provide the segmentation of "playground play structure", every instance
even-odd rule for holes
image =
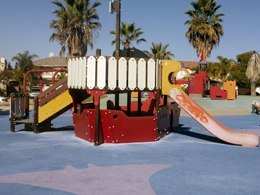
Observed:
[[[232,144],[253,147],[259,146],[259,138],[257,134],[236,132],[225,127],[215,119],[202,108],[184,92],[179,84],[172,81],[173,75],[177,72],[181,70],[181,65],[178,61],[160,59],[158,55],[156,59],[134,58],[121,57],[119,58],[96,55],[77,59],[68,60],[68,77],[58,82],[34,99],[34,115],[33,119],[29,119],[28,103],[28,95],[24,94],[12,95],[10,118],[11,124],[11,130],[13,133],[15,124],[24,124],[28,127],[29,121],[35,133],[50,126],[50,121],[65,111],[73,106],[73,111],[72,115],[73,119],[75,135],[80,138],[98,145],[105,143],[116,143],[149,142],[159,140],[168,134],[179,126],[180,107],[182,108],[211,133],[220,139]],[[100,97],[111,93],[114,97],[114,101],[108,100],[106,108],[100,108]],[[120,105],[120,94],[125,92],[127,99],[127,105]],[[142,91],[149,91],[150,97],[142,101]],[[137,92],[138,96],[137,101],[132,101],[131,96],[131,92]],[[91,96],[93,97],[93,102],[88,102],[82,101]]]
[[[178,71],[174,72],[174,77],[173,81],[174,83],[180,85],[185,84],[189,87],[188,88],[186,92],[191,95],[193,94],[202,97],[206,91],[206,86],[207,76],[206,67],[207,63],[205,55],[203,50],[201,57],[201,59],[199,62],[199,73],[197,74],[192,78],[189,77],[191,77],[190,72],[184,67],[180,67],[182,68]],[[220,86],[211,86],[209,91],[210,95],[210,99],[225,99],[232,100],[236,99],[236,81],[227,81],[223,83],[223,89],[220,88]],[[176,80],[178,72],[179,72],[182,71],[186,73],[186,76],[187,80],[179,79],[181,80]]]

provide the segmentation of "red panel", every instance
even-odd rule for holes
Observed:
[[[176,84],[180,85],[181,84],[187,84],[188,86],[188,81],[180,80],[176,80]]]
[[[142,112],[146,112],[153,113],[153,109],[155,108],[155,99],[153,98],[147,98],[146,100],[141,102],[142,103],[141,110]],[[131,104],[131,112],[137,112],[138,110],[138,101],[132,101]],[[126,111],[127,111],[127,106],[121,106],[121,110]]]
[[[218,86],[212,86],[210,90],[210,98],[213,99],[227,99],[227,91],[223,90]]]
[[[85,109],[81,115],[74,113],[73,112],[73,117],[75,136],[90,142],[94,142],[94,130],[95,114],[93,110],[94,109]]]
[[[140,142],[157,141],[157,123],[156,118],[155,116],[135,117],[130,117],[126,116],[124,112],[116,110],[101,110],[102,128],[103,126],[104,141],[105,139],[107,143],[123,143]],[[107,138],[108,134],[110,136],[109,139]],[[114,140],[111,140],[113,136]]]
[[[206,81],[206,72],[199,72],[199,74],[195,74],[195,76],[190,80],[189,93],[190,94],[203,94],[204,92],[204,84]]]

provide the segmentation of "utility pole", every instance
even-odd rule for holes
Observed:
[[[120,17],[121,13],[121,0],[113,0],[109,2],[109,13],[112,14],[115,12],[116,12],[116,44],[115,57],[119,57],[120,45],[120,25],[121,15]]]
[[[121,13],[121,0],[116,0],[116,5],[117,3],[116,8],[116,50],[115,57],[119,57],[120,45],[120,19],[121,15],[120,17]]]

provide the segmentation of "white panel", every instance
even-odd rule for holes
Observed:
[[[72,75],[71,68],[71,63],[72,63],[71,59],[69,59],[68,64],[68,77],[66,78],[68,78],[67,82],[68,88],[71,88],[71,79]]]
[[[151,90],[153,90],[155,87],[155,61],[152,59],[151,58],[148,62],[147,69],[147,87]]]
[[[145,88],[146,82],[146,62],[145,60],[141,58],[138,62],[138,87],[141,91],[142,90]]]
[[[72,74],[72,88],[76,88],[76,81],[77,67],[77,62],[74,58],[72,61],[72,68],[71,66]]]
[[[124,90],[126,87],[127,71],[127,62],[125,58],[120,58],[118,68],[118,87],[122,90]]]
[[[158,86],[160,90],[162,86],[162,67],[161,63],[162,65],[162,60],[159,60],[158,63]]]
[[[81,84],[83,83],[81,83],[82,73],[81,75],[82,71],[82,60],[81,56],[78,60],[78,77],[77,81],[78,79],[78,84],[77,88],[81,89],[82,88]]]
[[[74,80],[75,88],[78,88],[79,82],[78,78],[79,70],[79,62],[78,58],[76,58],[74,66],[75,73],[74,76]]]
[[[89,89],[93,89],[95,86],[96,70],[96,59],[92,56],[90,56],[87,60],[87,86]]]
[[[104,56],[100,56],[98,59],[97,70],[97,87],[100,89],[104,89],[102,88],[106,87],[106,58]]]
[[[129,61],[128,74],[128,86],[130,90],[134,90],[136,87],[136,60],[133,58],[132,57]]]
[[[110,90],[114,90],[116,87],[117,71],[117,62],[115,58],[113,57],[111,57],[108,61],[108,87]]]
[[[81,83],[82,89],[86,89],[86,58],[85,56],[82,60],[82,67],[81,76],[82,74],[81,80],[82,78]]]
[[[156,88],[160,87],[159,86],[159,61],[160,60],[156,59]]]

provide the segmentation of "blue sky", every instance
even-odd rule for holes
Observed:
[[[49,42],[49,38],[53,31],[49,27],[50,23],[55,17],[52,13],[57,7],[48,0],[0,0],[0,22],[1,26],[0,37],[0,56],[4,56],[9,61],[14,56],[27,50],[32,54],[37,54],[40,59],[47,58],[52,51],[54,56],[58,56],[60,50],[60,46],[58,42]],[[183,13],[192,8],[190,4],[191,0],[166,0],[162,1],[154,0],[121,0],[121,21],[131,23],[135,22],[137,28],[141,28],[144,33],[143,37],[148,42],[132,45],[141,50],[150,50],[152,41],[156,43],[170,44],[168,48],[175,56],[174,60],[181,61],[198,61],[200,60],[192,46],[185,37],[185,33],[189,27],[183,23],[190,18]],[[211,57],[206,60],[211,61],[217,61],[216,57],[219,55],[231,59],[236,59],[236,55],[253,50],[260,52],[260,46],[259,36],[260,28],[259,21],[260,11],[260,0],[217,0],[218,4],[223,4],[218,13],[224,13],[223,22],[224,35],[221,39],[219,46],[212,50]],[[108,32],[115,30],[116,14],[109,14],[109,0],[101,0],[102,4],[98,9],[99,16],[102,27],[99,31],[99,37],[94,43],[93,51],[89,48],[87,55],[95,55],[96,48],[100,48],[103,55],[111,56],[115,49],[115,45],[111,46],[111,42],[115,37]],[[10,63],[14,65],[15,61]]]

